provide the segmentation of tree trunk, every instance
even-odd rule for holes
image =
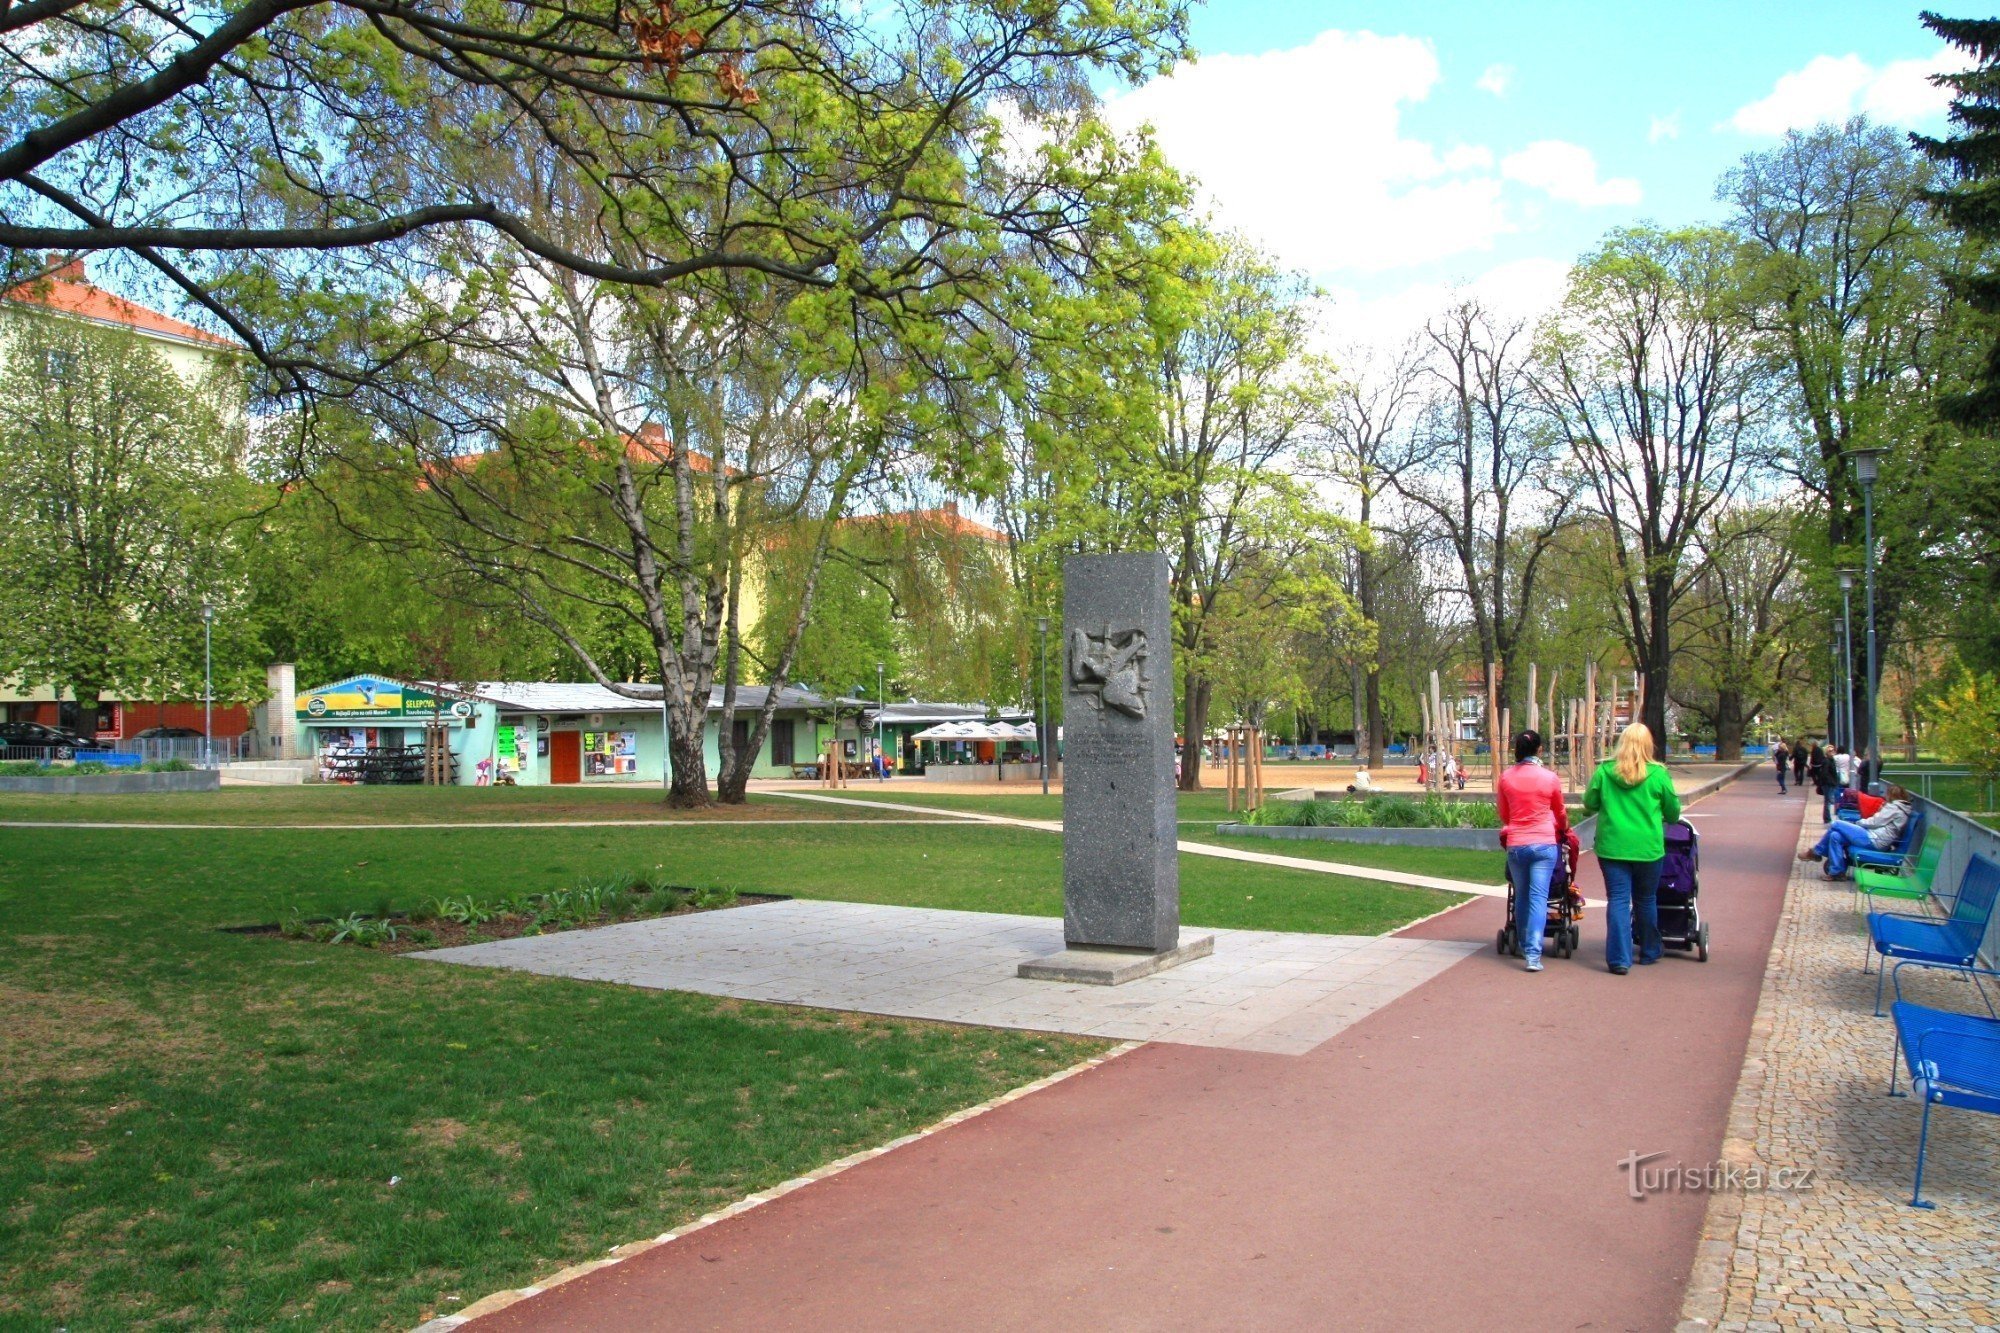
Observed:
[[[1656,755],[1663,761],[1667,754],[1666,706],[1669,695],[1669,669],[1671,657],[1669,634],[1672,609],[1672,579],[1670,575],[1654,575],[1648,579],[1648,618],[1650,622],[1646,658],[1643,668],[1645,692],[1641,719],[1652,733]]]
[[[671,768],[668,787],[668,805],[677,809],[698,809],[708,807],[711,803],[705,768],[704,737],[707,710],[705,697],[696,706],[670,702],[666,709],[668,756]]]
[[[1383,764],[1385,755],[1385,734],[1379,672],[1370,670],[1365,679],[1367,736],[1366,741],[1367,762],[1371,770],[1379,770]]]
[[[1181,791],[1202,791],[1201,771],[1202,749],[1210,700],[1211,684],[1191,671],[1187,676],[1184,699],[1184,739],[1181,768],[1178,786]]]
[[[1743,738],[1745,725],[1743,694],[1735,689],[1718,691],[1714,717],[1717,743],[1717,758],[1719,762],[1739,762],[1742,757]]]

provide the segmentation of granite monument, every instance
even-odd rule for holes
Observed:
[[[1179,920],[1174,724],[1175,700],[1167,562],[1159,553],[1073,556],[1066,560],[1063,633],[1064,897],[1064,951],[1020,965],[1021,976],[1114,985],[1212,952],[1212,936],[1183,940]]]

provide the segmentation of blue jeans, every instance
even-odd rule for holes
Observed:
[[[1661,872],[1661,861],[1624,861],[1599,857],[1607,891],[1606,956],[1608,965],[1617,969],[1633,965],[1633,922],[1636,909],[1640,942],[1639,961],[1648,962],[1659,959],[1665,952],[1658,925],[1657,890]]]
[[[1875,844],[1868,830],[1843,818],[1830,823],[1821,839],[1815,844],[1813,850],[1825,857],[1826,870],[1829,875],[1839,875],[1845,873],[1848,867],[1850,850],[1857,848],[1875,849]]]
[[[1831,821],[1838,796],[1843,789],[1837,785],[1830,785],[1822,788],[1822,820],[1823,824]]]
[[[1541,956],[1552,878],[1560,853],[1556,844],[1536,844],[1511,847],[1507,850],[1508,875],[1512,885],[1519,950],[1525,959],[1534,960]]]
[[[1777,764],[1776,769],[1777,784],[1782,795],[1787,789],[1787,782],[1788,764]]]

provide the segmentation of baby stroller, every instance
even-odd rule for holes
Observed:
[[[1580,922],[1584,905],[1581,893],[1575,886],[1575,871],[1581,848],[1577,835],[1572,831],[1566,835],[1551,879],[1546,917],[1542,927],[1543,936],[1557,956],[1567,958],[1574,954],[1580,943]],[[1522,957],[1514,891],[1509,887],[1506,922],[1496,938],[1496,947],[1502,956]]]
[[[1675,822],[1665,826],[1665,849],[1657,895],[1658,919],[1662,940],[1667,946],[1694,952],[1698,961],[1708,961],[1708,926],[1701,919],[1699,909],[1699,838],[1692,826],[1685,822]],[[1637,920],[1634,924],[1636,945]]]

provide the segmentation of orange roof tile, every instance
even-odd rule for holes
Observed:
[[[884,523],[895,522],[906,526],[936,529],[949,536],[966,536],[1003,544],[1010,540],[1004,532],[964,516],[953,500],[940,508],[899,511],[883,514],[853,516],[843,520],[844,524]]]
[[[13,287],[4,293],[5,299],[38,305],[69,315],[167,337],[223,348],[239,348],[241,344],[115,295],[86,281],[83,260],[72,260],[43,277]]]

